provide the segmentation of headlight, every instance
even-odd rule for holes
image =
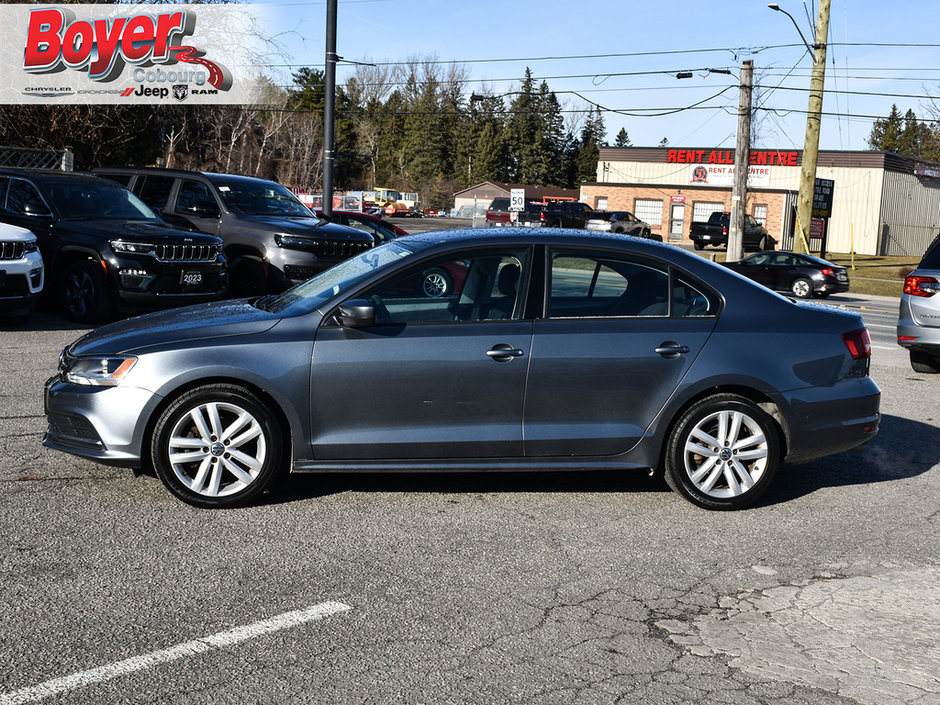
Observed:
[[[274,238],[277,245],[284,248],[316,252],[319,244],[317,240],[308,237],[284,234],[277,233]]]
[[[108,242],[113,251],[120,253],[143,254],[153,254],[155,250],[155,245],[148,243],[125,242],[118,240]]]
[[[96,386],[117,386],[130,371],[137,361],[137,357],[75,357],[70,367],[64,371],[65,380],[74,384]]]
[[[26,242],[25,253],[30,253],[38,251],[38,246],[36,241]]]

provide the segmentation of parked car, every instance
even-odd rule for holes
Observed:
[[[282,185],[264,179],[226,174],[142,167],[138,168],[99,168],[95,173],[124,184],[165,220],[176,225],[221,237],[230,265],[232,294],[237,297],[281,291],[351,256],[372,248],[374,239],[367,233],[317,218],[297,197]]]
[[[627,211],[595,211],[589,215],[584,227],[589,230],[626,234],[658,241],[662,241],[661,235],[652,232],[649,224]]]
[[[846,268],[823,259],[807,254],[788,252],[768,251],[756,253],[736,262],[724,262],[725,266],[776,291],[784,291],[803,299],[811,297],[824,298],[830,294],[848,291],[850,286],[849,276]]]
[[[518,225],[540,226],[558,228],[585,228],[588,220],[596,211],[590,206],[584,203],[572,201],[556,201],[545,204],[540,210],[533,212],[523,212],[518,215]]]
[[[909,350],[911,368],[918,373],[940,373],[940,235],[938,235],[927,249],[916,269],[907,276],[901,298],[897,334],[898,344]]]
[[[58,300],[60,310],[75,321],[93,323],[107,319],[114,309],[128,311],[165,307],[223,298],[227,290],[226,261],[218,237],[171,228],[126,188],[93,175],[51,171],[0,169],[0,221],[30,229],[36,236],[47,272],[49,293]]]
[[[730,212],[713,212],[706,221],[693,221],[690,225],[689,236],[696,250],[701,250],[708,245],[723,247],[727,247],[731,216]],[[757,250],[762,251],[775,249],[777,242],[761,224],[751,215],[745,213],[742,237],[743,249]]]
[[[510,211],[510,198],[500,197],[493,199],[485,214],[486,226],[493,226],[530,225],[541,226],[540,215],[546,207],[544,203],[536,201],[527,201],[522,211],[516,212]]]
[[[674,489],[695,504],[711,509],[735,509],[752,503],[768,488],[781,462],[798,463],[851,449],[876,434],[881,393],[869,374],[871,340],[859,314],[788,299],[683,249],[641,239],[571,230],[482,228],[429,232],[401,237],[353,258],[281,294],[148,315],[96,329],[64,348],[56,375],[46,382],[47,446],[101,462],[138,467],[150,463],[172,494],[196,506],[219,507],[254,501],[286,468],[294,472],[658,469]],[[458,263],[468,272],[459,293],[433,298],[400,284],[429,269]]]
[[[44,284],[44,266],[35,235],[26,229],[0,222],[0,318],[16,324],[25,322],[34,309]]]
[[[363,231],[370,234],[378,244],[408,234],[405,230],[389,222],[380,216],[354,211],[338,211],[334,210],[328,220]],[[321,210],[315,210],[316,215],[321,218],[327,218]]]

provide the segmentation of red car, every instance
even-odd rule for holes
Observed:
[[[376,244],[381,244],[396,237],[408,234],[406,231],[379,217],[355,211],[333,211],[329,218],[320,210],[315,210],[316,215],[336,223],[349,226],[371,234],[375,238]]]

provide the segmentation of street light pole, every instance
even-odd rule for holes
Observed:
[[[813,54],[813,64],[799,191],[797,214],[797,234],[793,247],[794,251],[800,253],[809,253],[809,247],[812,213],[812,207],[818,157],[818,149],[825,76],[826,53],[831,0],[820,0]],[[770,8],[787,14],[793,20],[791,16],[775,4],[770,4]]]
[[[321,209],[328,216],[332,215],[333,201],[334,140],[335,109],[335,75],[337,59],[336,44],[337,30],[337,0],[327,0],[325,68],[324,86],[325,90],[323,119],[324,123],[323,138],[324,143],[323,152],[323,184]]]

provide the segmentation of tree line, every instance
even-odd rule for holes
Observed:
[[[595,180],[600,146],[605,146],[605,125],[600,110],[590,106],[575,110],[563,105],[545,81],[537,82],[527,68],[517,90],[502,95],[487,91],[466,95],[469,72],[459,64],[444,65],[432,60],[413,59],[398,65],[360,65],[336,93],[334,189],[356,190],[382,186],[418,193],[425,207],[450,207],[455,192],[486,180],[574,188],[583,181]],[[290,86],[278,86],[268,80],[263,87],[267,102],[257,106],[156,105],[138,106],[86,105],[42,105],[4,106],[0,111],[0,145],[73,150],[77,170],[119,165],[156,165],[259,176],[314,193],[321,188],[324,97],[324,71],[315,68],[303,68],[293,73]],[[630,144],[625,130],[620,130],[615,143],[621,147]]]
[[[919,120],[913,110],[909,108],[903,116],[894,103],[887,117],[875,121],[868,139],[868,144],[873,150],[887,152],[934,162],[940,162],[940,130],[935,121],[927,122]]]

